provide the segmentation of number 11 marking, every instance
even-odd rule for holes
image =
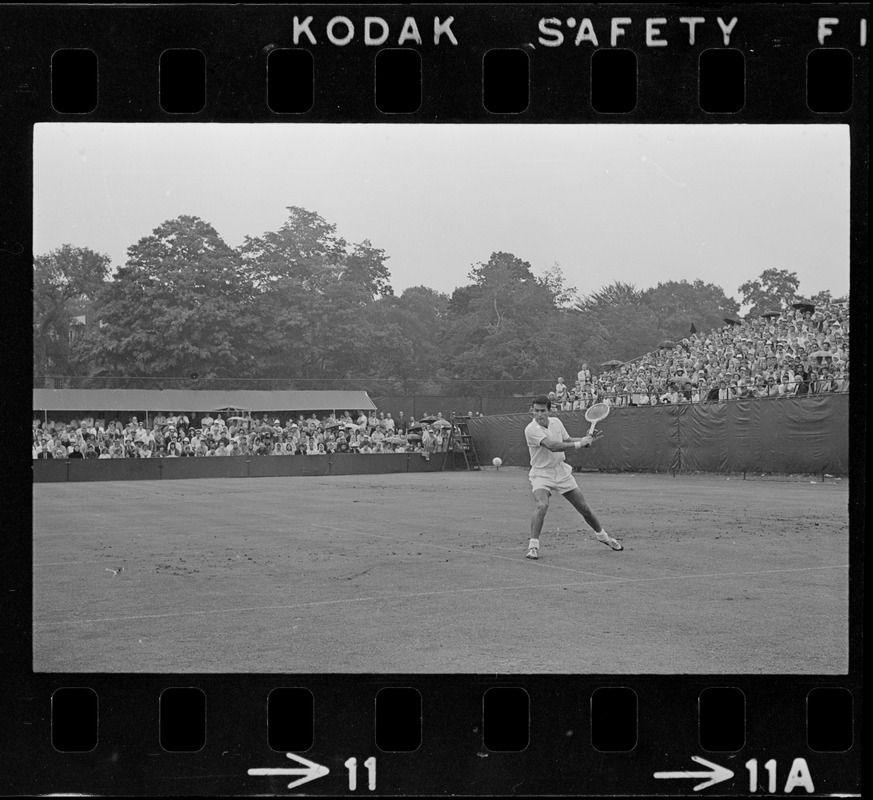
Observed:
[[[354,792],[357,788],[357,758],[351,757],[344,762],[349,774],[349,790]],[[376,761],[375,757],[370,757],[363,763],[368,771],[368,789],[372,791],[376,789]]]

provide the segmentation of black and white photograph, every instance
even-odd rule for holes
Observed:
[[[33,137],[33,670],[38,673],[597,674],[846,675],[849,661],[849,126],[830,124],[610,125],[69,123],[37,123]]]

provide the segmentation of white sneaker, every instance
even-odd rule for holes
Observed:
[[[538,558],[538,548],[534,547],[530,547],[528,551],[526,556],[528,559],[537,560]]]
[[[605,544],[613,549],[613,550],[620,551],[624,549],[621,543],[607,534],[599,535],[601,534],[595,534],[598,541]]]

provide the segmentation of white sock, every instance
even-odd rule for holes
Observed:
[[[531,538],[529,541],[529,549],[534,548],[539,548],[539,540],[535,538]]]
[[[599,533],[595,533],[596,538],[600,540],[604,540],[608,538],[608,535],[604,528]]]

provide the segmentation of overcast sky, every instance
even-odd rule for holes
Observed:
[[[772,267],[797,272],[803,295],[825,289],[842,296],[849,288],[849,133],[846,125],[552,125],[102,124],[36,124],[34,132],[34,252],[39,255],[66,243],[109,254],[115,267],[124,264],[127,248],[164,221],[186,213],[208,221],[231,247],[282,225],[288,206],[301,206],[337,225],[338,233],[351,243],[367,239],[386,252],[395,294],[420,283],[446,293],[465,283],[472,264],[487,260],[493,251],[508,251],[530,262],[537,275],[557,263],[581,296],[617,279],[646,289],[659,281],[704,279],[738,299],[737,286]]]

